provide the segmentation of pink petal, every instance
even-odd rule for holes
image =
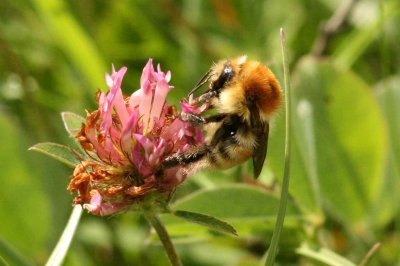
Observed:
[[[150,165],[153,166],[157,165],[158,164],[161,157],[164,153],[166,147],[166,143],[164,139],[161,139],[154,149],[152,153],[150,155],[148,160]]]
[[[181,128],[184,126],[184,122],[180,120],[176,119],[169,125],[169,127],[164,130],[161,135],[161,138],[166,139],[172,139],[179,130]]]
[[[94,128],[86,127],[85,134],[88,139],[93,146],[96,151],[96,153],[99,157],[100,158],[105,158],[107,153],[105,151],[101,145],[99,143],[97,139],[97,133],[95,129]]]
[[[143,94],[143,96],[141,101],[139,105],[139,109],[140,117],[141,117],[144,129],[145,134],[146,133],[152,129],[149,127],[150,119],[151,106],[152,100],[152,96],[150,91],[148,94]]]
[[[131,151],[131,159],[134,165],[139,169],[139,167],[143,159],[143,156],[141,151],[142,147],[138,142],[135,142]]]
[[[125,126],[126,123],[129,118],[129,114],[127,109],[125,103],[122,93],[121,89],[119,89],[116,93],[114,104],[115,109],[118,116],[121,122],[122,126]]]
[[[143,148],[145,152],[146,158],[150,155],[154,148],[154,146],[153,144],[149,139],[142,135],[133,133],[135,134],[133,134],[136,139],[141,145]]]
[[[102,201],[102,197],[100,193],[96,190],[92,190],[91,192],[90,190],[91,198],[90,203],[84,204],[83,203],[83,208],[87,210],[93,214],[98,215],[100,214],[101,205]]]
[[[107,73],[105,73],[105,80],[106,84],[108,87],[112,87],[113,85],[113,80],[111,75]]]
[[[132,94],[129,99],[129,106],[131,109],[132,110],[136,109],[139,105],[141,101],[142,90],[140,89],[138,90],[137,90],[133,93]]]
[[[112,105],[114,105],[117,114],[123,126],[125,124],[129,117],[128,111],[127,111],[123,97],[121,88],[122,80],[127,70],[127,68],[126,67],[122,67],[119,71],[115,73],[114,79],[113,81],[113,85],[110,89],[110,91],[107,98]]]
[[[174,187],[178,185],[183,182],[186,178],[187,177],[186,170],[185,168],[175,167],[176,168],[169,169],[167,170],[164,176],[164,178],[162,182],[162,185],[164,189],[169,189]]]
[[[171,79],[171,71],[168,71],[165,76],[165,80],[169,83]]]
[[[182,151],[184,151],[188,150],[191,146],[192,145],[186,144],[182,147]]]
[[[152,60],[153,59],[149,59],[147,63],[142,72],[140,83],[142,89],[146,90],[147,88],[148,87],[144,84],[147,82],[152,78],[154,71]]]
[[[89,193],[91,194],[91,198],[90,203],[83,204],[83,208],[87,210],[89,212],[95,215],[105,216],[113,214],[119,212],[126,207],[122,204],[115,203],[110,203],[104,202],[102,197],[100,193],[96,190],[93,190]]]
[[[111,115],[112,111],[112,107],[107,99],[107,95],[105,93],[101,93],[99,99],[99,107],[101,118],[101,129],[105,132],[107,132],[109,129],[111,125],[112,121],[112,117]]]
[[[123,125],[125,124],[129,116],[128,112],[125,105],[121,89],[122,80],[127,70],[126,66],[122,68],[116,73],[113,65],[112,73],[111,75],[107,74],[105,76],[106,83],[110,90],[108,94],[101,93],[99,100],[99,107],[101,114],[101,127],[103,131],[107,132],[111,126],[112,120],[112,108],[115,107],[116,112],[120,120]]]
[[[147,160],[142,159],[140,163],[139,163],[137,167],[142,177],[146,177],[146,178],[153,173],[153,167],[150,166]]]
[[[122,204],[112,203],[105,203],[101,205],[100,215],[103,216],[107,216],[112,214],[117,213],[126,208],[126,206]]]
[[[151,111],[149,128],[151,129],[153,127],[155,118],[159,118],[163,109],[167,95],[170,89],[167,82],[163,79],[158,82],[157,83],[153,100]]]
[[[133,147],[134,141],[135,140],[131,137],[136,128],[138,119],[138,111],[136,108],[131,114],[131,115],[128,121],[122,131],[121,136],[121,148],[124,152],[125,154],[129,154]]]
[[[210,105],[209,103],[202,104],[201,106],[191,105],[190,102],[192,98],[193,100],[193,96],[191,94],[189,101],[188,103],[185,99],[184,101],[184,99],[180,102],[181,106],[183,112],[188,113],[200,114],[201,113],[208,109]]]
[[[105,139],[104,146],[104,148],[106,155],[102,157],[103,160],[111,162],[121,162],[121,158],[118,152],[115,148],[114,143],[110,135],[107,135]]]

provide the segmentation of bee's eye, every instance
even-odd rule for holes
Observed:
[[[233,125],[225,125],[224,127],[225,133],[223,137],[226,139],[226,138],[233,137],[235,134],[236,136],[237,131],[237,127],[236,127]]]
[[[227,64],[224,68],[223,72],[220,75],[217,80],[215,80],[212,84],[212,90],[217,90],[217,91],[224,87],[225,84],[230,80],[231,80],[234,74],[233,70],[230,64]]]
[[[232,137],[237,134],[238,128],[238,124],[234,122],[230,122],[223,125],[224,131],[224,138]]]

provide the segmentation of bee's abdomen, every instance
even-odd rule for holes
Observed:
[[[243,162],[250,158],[253,153],[254,141],[255,141],[249,125],[243,121],[241,117],[237,115],[232,115],[227,117],[222,124],[214,134],[209,145],[210,152],[206,155],[211,168],[222,169],[230,168]]]

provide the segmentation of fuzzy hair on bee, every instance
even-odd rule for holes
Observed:
[[[189,104],[199,106],[205,103],[209,105],[209,109],[215,109],[215,114],[207,116],[190,113],[186,113],[183,118],[197,126],[202,126],[206,135],[204,144],[194,147],[188,151],[167,157],[162,163],[162,167],[167,168],[181,165],[188,174],[201,169],[226,169],[240,164],[252,158],[253,162],[254,175],[255,179],[260,175],[266,156],[267,150],[270,119],[274,115],[281,105],[283,96],[278,80],[268,67],[257,61],[247,60],[247,56],[241,56],[233,59],[222,60],[212,66],[199,82],[189,93]],[[208,84],[208,88],[195,98],[194,95],[204,84]]]

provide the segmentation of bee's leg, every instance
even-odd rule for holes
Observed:
[[[219,122],[223,120],[226,116],[226,114],[220,114],[212,115],[207,117],[203,117],[192,113],[185,113],[185,115],[184,120],[189,122],[197,126],[200,125],[209,123],[214,122]]]
[[[192,105],[197,105],[206,102],[210,99],[216,96],[217,96],[218,92],[215,90],[211,90],[203,94],[198,97],[191,100],[190,103]]]
[[[222,113],[218,113],[220,114],[217,114],[206,117],[205,118],[206,123],[215,122],[220,122],[226,118],[227,116],[227,114]]]
[[[191,113],[182,113],[182,118],[183,120],[188,122],[196,126],[198,126],[206,123],[205,118],[201,116]]]
[[[165,158],[161,165],[162,168],[165,169],[171,168],[180,165],[187,165],[196,162],[200,160],[208,153],[209,153],[209,148],[205,143],[204,145],[196,147],[188,151],[182,153],[178,153]]]
[[[179,165],[184,166],[197,162],[204,158],[210,151],[208,145],[204,144],[203,145],[195,147],[188,151],[181,153],[177,153],[167,157],[161,163],[158,168],[155,172],[155,175],[157,179],[162,178],[164,174],[164,170],[169,169],[175,167]]]

